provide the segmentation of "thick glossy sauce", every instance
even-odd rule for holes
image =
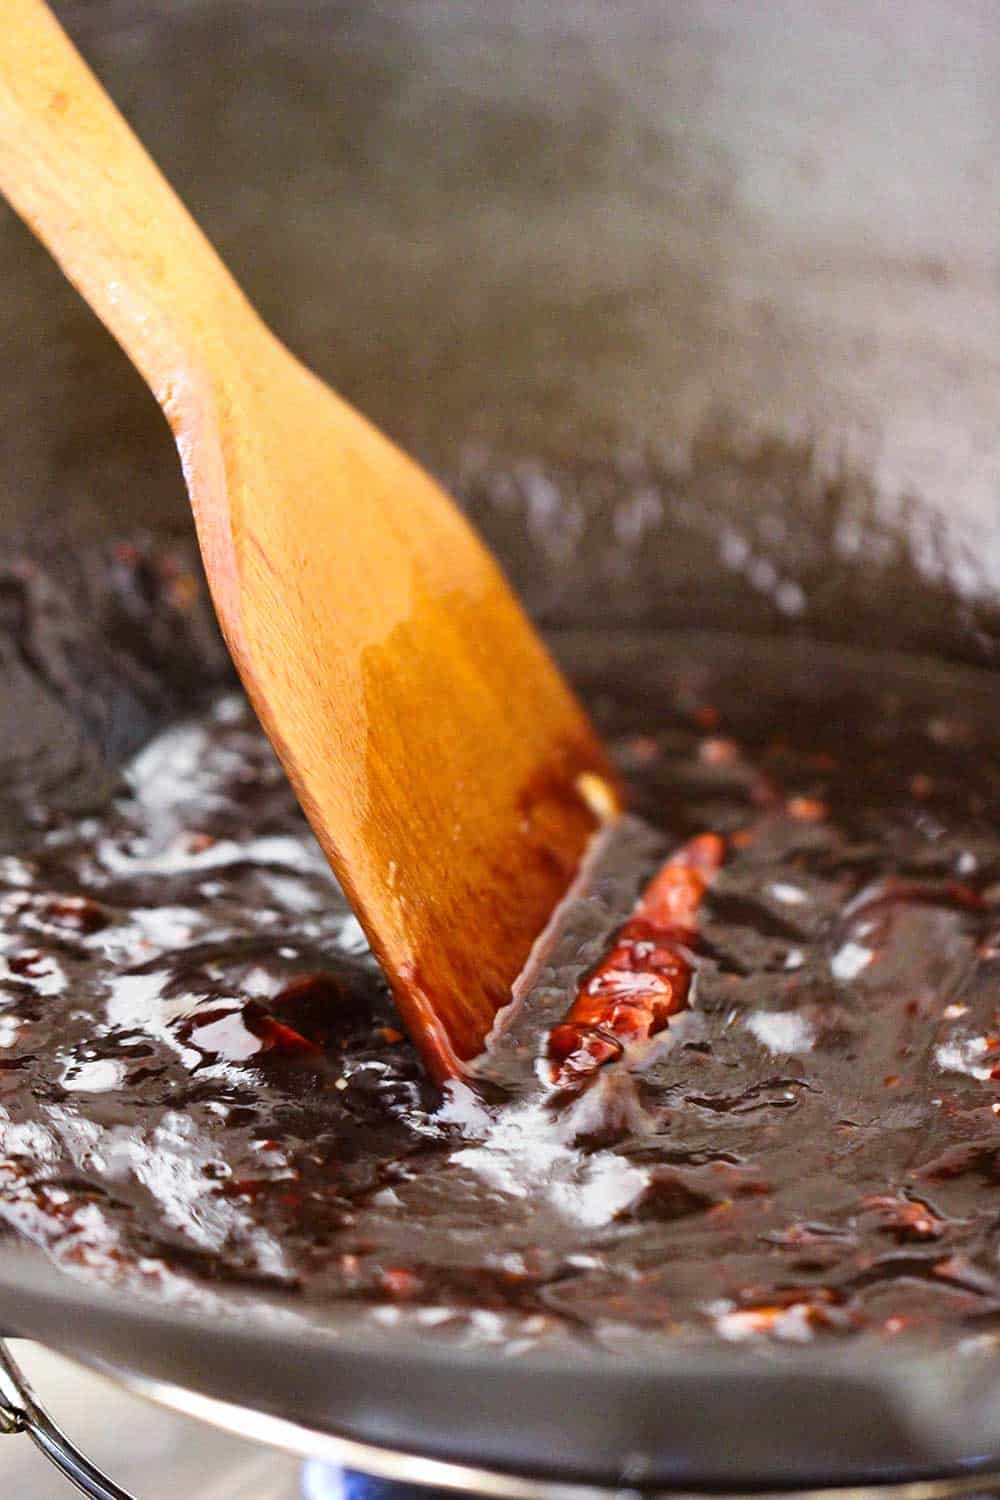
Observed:
[[[588,891],[568,907],[525,1000],[507,1015],[478,1076],[440,1096],[425,1080],[375,967],[261,735],[237,698],[160,736],[132,763],[112,805],[85,820],[34,808],[37,836],[0,862],[0,1221],[77,1274],[206,1306],[245,1285],[319,1314],[421,1322],[433,1336],[524,1344],[582,1335],[616,1344],[661,1338],[790,1339],[987,1327],[1000,1319],[1000,717],[987,677],[820,649],[680,637],[569,642],[564,651],[631,788],[633,815],[596,862]],[[721,839],[722,864],[701,897],[683,949],[694,974],[681,1012],[639,1048],[625,1047],[573,1088],[554,1087],[551,1038],[662,860],[706,832]]]

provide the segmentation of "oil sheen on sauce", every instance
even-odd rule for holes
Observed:
[[[111,806],[89,818],[40,813],[36,840],[0,859],[0,1222],[78,1276],[198,1307],[224,1306],[240,1287],[305,1315],[420,1324],[430,1337],[519,1347],[585,1337],[613,1346],[669,1340],[793,1340],[986,1330],[1000,1321],[1000,716],[987,676],[864,653],[679,635],[564,640],[559,650],[615,753],[633,808],[563,917],[525,997],[503,1017],[477,1075],[440,1093],[425,1080],[369,952],[251,715],[236,696],[159,736],[130,764]],[[634,904],[666,863],[671,907]],[[662,1013],[635,1004],[636,992],[675,997]]]

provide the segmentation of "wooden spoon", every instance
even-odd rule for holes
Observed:
[[[4,0],[0,33],[0,187],[143,374],[175,434],[215,607],[237,668],[298,797],[392,984],[402,1015],[435,1077],[448,1077],[476,1054],[600,821],[614,816],[618,796],[599,742],[488,553],[444,493],[415,463],[292,357],[267,329],[41,0]]]

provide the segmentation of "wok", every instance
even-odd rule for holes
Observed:
[[[57,10],[271,324],[323,376],[453,483],[558,648],[566,632],[706,629],[884,646],[995,670],[1000,659],[1000,464],[996,396],[1000,383],[1000,22],[986,0],[741,4],[516,0],[369,0],[64,0]],[[45,1341],[185,1409],[300,1450],[349,1452],[364,1468],[501,1494],[559,1493],[558,1486],[755,1490],[954,1480],[959,1489],[1000,1468],[1000,1343],[990,1333],[951,1347],[709,1348],[635,1359],[595,1350],[514,1358],[444,1348],[397,1329],[364,1331],[296,1315],[264,1317],[234,1294],[218,1316],[108,1296],[6,1242],[0,1257],[0,1322],[6,1331]],[[0,217],[4,570],[0,577],[0,753],[5,775],[32,776],[70,800],[98,796],[105,770],[227,672],[207,617],[182,639],[103,591],[103,558],[123,534],[188,546],[191,527],[169,436],[135,374],[18,223]],[[31,646],[59,636],[56,678]],[[2,853],[16,850],[20,830],[8,819]],[[58,635],[68,608],[87,628]]]

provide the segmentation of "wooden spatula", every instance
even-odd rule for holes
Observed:
[[[143,374],[174,431],[217,613],[241,677],[321,843],[393,986],[402,1015],[436,1077],[449,1076],[475,1055],[600,821],[613,816],[618,799],[601,746],[489,555],[444,493],[416,464],[293,358],[266,328],[41,0],[3,0],[0,21],[0,187]]]

